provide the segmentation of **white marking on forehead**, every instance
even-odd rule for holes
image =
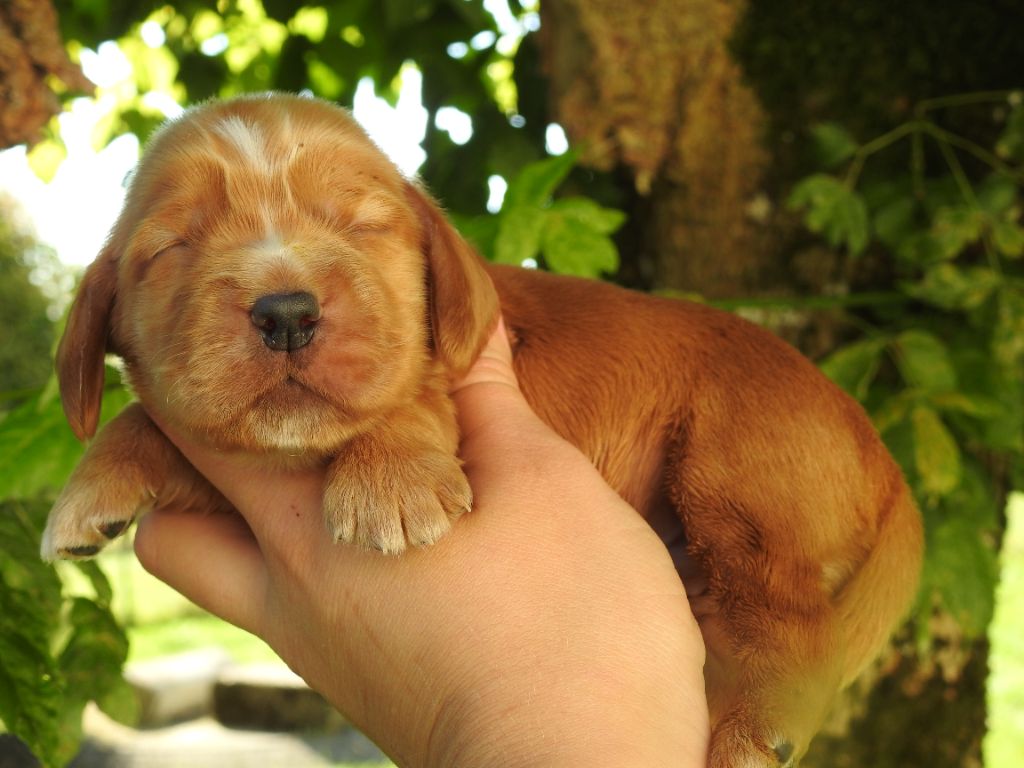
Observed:
[[[261,261],[265,261],[269,262],[283,260],[287,260],[291,253],[291,251],[284,241],[282,234],[275,229],[266,229],[263,239],[251,245],[251,253]]]
[[[258,126],[247,123],[239,116],[234,115],[226,118],[215,126],[216,132],[230,143],[236,150],[259,170],[269,174],[272,170],[264,135]]]

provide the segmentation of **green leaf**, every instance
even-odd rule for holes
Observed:
[[[603,207],[591,199],[584,197],[569,197],[556,200],[549,208],[552,212],[576,221],[599,234],[610,235],[619,229],[626,219],[626,215],[621,211]]]
[[[461,216],[452,212],[449,216],[462,236],[482,255],[492,261],[495,257],[495,243],[497,238],[500,221],[500,217],[492,214],[473,216]]]
[[[976,343],[965,343],[951,347],[951,353],[959,378],[963,382],[962,391],[997,403],[1001,413],[982,421],[975,439],[987,450],[994,451],[1003,456],[1015,455],[1024,456],[1024,378],[1015,367],[1004,365],[993,355],[992,340],[985,335],[993,333],[991,325],[986,325],[980,334],[969,337],[977,339]],[[999,305],[996,301],[996,311],[992,313],[991,322],[996,320]],[[1019,333],[1014,338],[1021,338]]]
[[[88,580],[96,596],[96,602],[101,605],[109,606],[112,600],[112,590],[108,579],[95,561],[79,560],[81,561],[68,561],[68,565],[83,574]]]
[[[19,736],[45,765],[67,765],[78,749],[82,711],[87,701],[94,700],[121,704],[120,715],[126,714],[120,671],[127,654],[127,638],[109,611],[110,585],[94,563],[83,566],[101,600],[95,601],[83,598],[64,600],[58,572],[38,557],[40,537],[49,504],[43,502],[0,502],[0,718],[11,732]]]
[[[52,181],[58,168],[67,156],[67,150],[62,141],[54,138],[48,138],[34,145],[27,153],[28,164],[37,177],[46,183]]]
[[[50,651],[61,608],[61,585],[54,570],[42,562],[38,555],[39,540],[37,519],[43,515],[32,515],[23,504],[0,503],[0,718],[9,730],[21,738],[45,765],[65,765],[70,757],[63,759],[62,736],[58,723],[62,700],[62,686],[58,667]]]
[[[996,151],[999,156],[1005,159],[1015,160],[1019,162],[1024,161],[1024,103],[1016,103],[1007,120],[1006,126],[996,145]]]
[[[935,215],[930,233],[937,248],[940,258],[947,259],[955,258],[968,246],[980,240],[987,221],[986,213],[977,208],[961,206],[941,208]]]
[[[912,197],[898,197],[877,209],[873,218],[873,226],[878,240],[891,249],[896,250],[912,234],[919,231],[917,220],[917,207]]]
[[[874,407],[871,413],[871,419],[880,433],[886,433],[890,430],[901,427],[904,423],[911,409],[919,399],[916,392],[912,390],[904,390],[899,393],[885,398],[878,405]],[[909,462],[901,459],[901,463],[905,468],[909,466]]]
[[[791,209],[806,209],[805,224],[813,232],[822,234],[833,248],[844,245],[852,255],[859,255],[867,246],[870,236],[870,227],[867,208],[861,196],[834,177],[818,173],[805,179],[796,186],[788,199],[787,204]]]
[[[922,581],[923,592],[928,598],[938,597],[941,607],[951,614],[968,637],[978,637],[986,631],[993,611],[995,588],[999,575],[996,550],[993,543],[998,537],[990,535],[1000,526],[1001,509],[993,493],[990,472],[977,461],[968,458],[964,461],[961,481],[956,490],[933,506],[924,505],[927,535],[925,564]]]
[[[494,259],[497,263],[517,265],[522,265],[524,261],[536,257],[540,250],[541,238],[548,212],[536,206],[519,204],[503,209],[499,216],[498,231],[494,246]]]
[[[909,386],[918,388],[926,392],[943,392],[955,390],[957,386],[957,377],[945,344],[932,334],[919,330],[908,330],[896,337],[893,349],[897,365],[904,379]]]
[[[992,340],[992,346],[995,359],[1009,371],[1016,371],[1012,374],[1019,379],[1023,372],[1017,367],[1024,364],[1024,289],[1005,287],[999,294],[997,317]]]
[[[971,520],[952,515],[930,530],[923,577],[923,588],[938,595],[942,607],[951,614],[968,638],[980,637],[987,630],[994,608],[994,595],[998,574],[998,562],[992,548],[982,539],[983,533]]]
[[[820,365],[823,372],[844,390],[862,402],[866,397],[870,386],[878,370],[881,360],[881,355],[888,341],[880,338],[873,338],[859,341],[838,349],[826,358]]]
[[[548,204],[555,190],[569,174],[578,159],[573,151],[561,155],[527,165],[516,178],[510,181],[505,198],[505,206],[530,206],[542,207]]]
[[[937,409],[943,411],[960,413],[980,419],[990,419],[1002,416],[1006,412],[1001,403],[994,399],[979,394],[959,392],[944,392],[932,394],[928,398],[928,402]]]
[[[64,648],[58,658],[59,667],[65,680],[65,695],[69,703],[76,702],[83,706],[89,701],[102,697],[115,688],[120,675],[121,666],[127,657],[128,647],[127,637],[108,609],[84,598],[75,598],[71,605],[70,620],[73,630]]]
[[[1018,190],[1014,181],[1002,174],[991,174],[975,189],[975,194],[979,207],[991,216],[996,217],[1003,215],[1011,208],[1016,199]]]
[[[998,220],[992,226],[992,243],[998,253],[1009,258],[1017,258],[1024,254],[1024,229],[1017,222],[1005,220]]]
[[[902,260],[918,265],[930,265],[947,260],[951,258],[947,247],[940,238],[936,237],[931,231],[916,231],[910,233],[901,241],[896,244],[896,255]]]
[[[611,239],[595,231],[575,218],[554,213],[548,218],[543,235],[543,252],[548,265],[555,272],[585,277],[597,277],[603,272],[612,272],[618,268],[618,252]]]
[[[949,431],[934,410],[925,406],[917,406],[911,413],[911,424],[913,432],[915,465],[920,478],[923,491],[930,496],[940,496],[948,494],[960,483],[961,469],[961,460],[959,448]]]
[[[944,309],[973,309],[982,305],[1000,285],[1003,279],[1000,274],[989,268],[977,266],[962,268],[944,261],[927,269],[920,283],[903,285],[903,290],[909,295]]]
[[[425,22],[433,13],[438,0],[383,0],[384,13],[388,26],[392,28],[402,28]]]
[[[834,168],[853,156],[859,145],[844,127],[836,123],[827,122],[812,126],[810,130],[813,142],[815,157],[818,163],[825,168]]]
[[[41,493],[58,490],[64,483],[84,450],[67,425],[59,399],[47,395],[45,390],[8,414],[0,423],[0,498],[32,498]],[[101,416],[101,424],[120,411],[131,399],[130,394],[120,385],[106,387]]]

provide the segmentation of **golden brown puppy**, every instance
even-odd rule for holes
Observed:
[[[832,698],[879,650],[915,592],[923,543],[919,518],[902,477],[860,408],[796,352],[751,323],[702,306],[646,296],[598,283],[484,265],[419,189],[400,175],[344,111],[316,100],[275,94],[206,104],[164,127],[152,140],[109,241],[82,281],[59,352],[58,368],[65,411],[77,436],[88,439],[97,427],[105,351],[119,354],[139,399],[98,434],[52,511],[42,546],[44,558],[90,556],[152,505],[218,507],[226,504],[153,425],[146,412],[220,449],[243,452],[254,461],[328,466],[323,506],[328,531],[335,539],[393,553],[436,541],[472,501],[456,455],[458,438],[447,388],[472,363],[502,309],[514,340],[516,370],[526,397],[544,420],[586,453],[620,494],[654,524],[681,519],[689,556],[707,586],[692,599],[708,646],[707,686],[713,726],[710,766],[717,768],[788,765],[804,752]]]

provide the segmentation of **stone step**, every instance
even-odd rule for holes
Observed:
[[[373,768],[382,768],[392,765],[371,742],[351,727],[339,731],[314,733],[272,732],[228,728],[209,717],[158,728],[140,730],[119,724],[109,718],[93,705],[88,705],[83,724],[85,739],[81,751],[69,768],[326,768],[342,762]]]
[[[214,689],[221,673],[233,664],[231,656],[220,648],[206,648],[145,661],[128,663],[124,671],[125,678],[135,691],[139,705],[139,727],[154,727],[184,721],[209,715],[213,709]]]
[[[211,648],[194,651],[142,662],[134,662],[126,666],[125,677],[136,691],[140,706],[139,726],[149,728],[168,725],[202,717],[211,717],[228,727],[281,731],[319,731],[336,730],[346,725],[342,716],[283,663],[238,664],[222,649]]]
[[[378,748],[350,725],[329,704],[283,664],[237,664],[221,649],[204,649],[125,666],[125,676],[136,692],[140,705],[140,723],[134,728],[114,721],[90,703],[83,717],[83,746],[70,768],[323,768],[343,762],[374,768],[392,766]],[[0,744],[0,768],[34,768],[39,765],[14,737]]]
[[[221,670],[213,690],[213,717],[225,726],[276,731],[328,731],[337,730],[347,725],[343,717],[318,693],[309,688],[303,680],[283,664],[233,664]]]

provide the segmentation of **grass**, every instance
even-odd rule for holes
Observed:
[[[238,663],[279,661],[278,655],[259,638],[204,611],[144,570],[130,549],[120,548],[101,558],[101,565],[114,587],[113,612],[127,628],[130,641],[129,661],[138,661],[208,647],[222,648]]]
[[[997,593],[996,610],[989,634],[991,644],[988,689],[988,732],[983,743],[985,768],[1016,768],[1024,764],[1024,494],[1013,495],[1007,510],[1008,523],[1001,556],[1002,572]]]

